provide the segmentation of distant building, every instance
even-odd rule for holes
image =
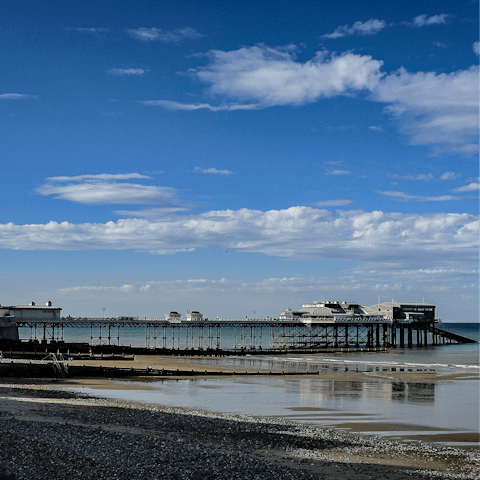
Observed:
[[[379,311],[367,306],[356,303],[341,301],[334,301],[327,300],[323,301],[316,301],[312,303],[304,303],[300,309],[294,311],[289,307],[278,316],[278,319],[282,321],[299,321],[303,323],[308,323],[323,322],[327,323],[332,322],[365,321],[374,322],[380,322],[385,320],[384,315]]]
[[[166,314],[165,315],[165,319],[168,321],[181,321],[181,314],[175,311],[171,311]]]
[[[47,304],[38,306],[32,301],[29,305],[7,306],[0,305],[0,339],[17,340],[19,339],[17,322],[24,321],[57,321],[61,320],[61,308],[53,306],[51,301],[45,302]]]
[[[203,314],[198,311],[189,311],[187,314],[187,321],[203,321]]]
[[[387,302],[385,302],[369,307],[381,313],[394,321],[407,322],[416,322],[420,321],[433,322],[435,321],[435,305],[429,304],[422,302],[398,302],[394,300]]]
[[[0,307],[0,313],[2,309],[8,309],[11,315],[15,316],[16,321],[40,320],[47,321],[61,320],[61,312],[62,308],[53,306],[51,301],[47,301],[45,305],[36,305],[33,301],[28,305],[8,306]]]

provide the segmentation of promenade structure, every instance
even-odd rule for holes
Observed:
[[[255,319],[250,318],[238,319],[206,318],[198,311],[188,311],[186,318],[176,311],[171,311],[163,318],[140,318],[136,316],[125,316],[105,318],[77,317],[60,317],[60,309],[47,302],[46,306],[36,307],[33,303],[28,306],[4,307],[4,321],[28,331],[27,339],[44,343],[72,341],[65,337],[65,328],[82,328],[90,332],[89,345],[94,346],[121,346],[126,331],[133,328],[143,328],[145,332],[145,348],[164,351],[186,350],[211,351],[231,350],[248,352],[297,350],[346,349],[368,349],[436,345],[442,343],[456,343],[469,340],[441,330],[435,317],[435,306],[421,302],[388,302],[367,306],[352,302],[327,300],[304,304],[298,310],[286,309],[275,318]]]

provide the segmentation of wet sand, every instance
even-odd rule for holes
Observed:
[[[144,369],[149,366],[154,369],[177,370],[191,370],[195,372],[230,372],[240,375],[245,372],[263,374],[268,373],[283,374],[287,375],[292,372],[278,368],[265,368],[245,366],[229,365],[228,358],[218,358],[208,359],[204,357],[154,356],[141,355],[143,356],[135,356],[134,360],[113,360],[96,358],[92,359],[83,359],[72,363],[78,365]],[[427,380],[430,382],[478,378],[478,376],[470,372],[438,376],[435,371],[416,372],[402,371],[379,371],[375,372],[355,371],[351,366],[349,370],[335,371],[331,368],[314,373],[315,378],[330,379],[340,379],[344,380],[364,378],[380,378],[396,380],[421,381]]]
[[[0,389],[0,460],[18,479],[69,478],[108,478],[128,479],[181,478],[233,478],[234,472],[241,473],[241,478],[291,478],[345,480],[370,478],[375,479],[404,480],[412,478],[477,478],[480,472],[476,456],[464,450],[414,443],[401,443],[373,437],[360,436],[283,420],[201,412],[83,397],[37,385],[4,385]],[[155,456],[162,456],[164,462],[156,466],[151,464]],[[202,453],[191,458],[191,451]],[[216,472],[220,465],[225,470]],[[148,455],[143,454],[148,445]],[[66,467],[64,458],[69,459]]]

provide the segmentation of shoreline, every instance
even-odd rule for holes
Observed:
[[[64,479],[85,478],[153,479],[158,478],[299,478],[358,479],[371,477],[398,480],[411,478],[473,479],[479,476],[478,452],[417,442],[402,442],[315,426],[278,417],[260,417],[206,412],[198,410],[93,398],[59,389],[62,385],[47,386],[28,382],[0,384],[0,457],[2,464],[17,479],[45,479],[55,471],[55,478]],[[42,453],[46,447],[52,449],[51,455]],[[108,477],[98,474],[108,467]]]

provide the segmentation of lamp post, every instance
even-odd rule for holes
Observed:
[[[103,315],[103,319],[105,319],[105,312],[106,308],[104,307],[102,307]]]

